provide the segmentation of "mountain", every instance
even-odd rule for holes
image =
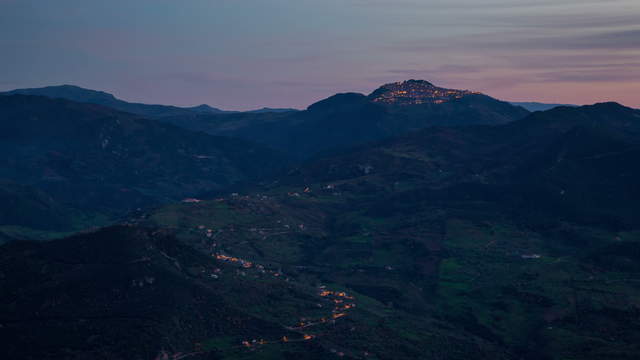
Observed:
[[[190,107],[181,107],[166,105],[153,105],[128,102],[118,99],[113,95],[105,92],[88,89],[72,85],[61,85],[38,88],[17,89],[5,92],[0,92],[0,95],[28,95],[43,96],[51,98],[64,99],[78,102],[95,104],[100,105],[150,118],[156,118],[168,116],[184,116],[198,114],[229,114],[238,113],[241,111],[227,111],[212,107],[206,104]],[[283,108],[264,108],[246,111],[248,113],[280,113],[298,111],[297,109]]]
[[[195,113],[204,114],[210,114],[223,113],[227,112],[210,106],[205,104],[202,104],[197,106],[185,108],[183,109],[189,110]]]
[[[299,111],[298,109],[288,108],[270,108],[264,107],[264,108],[253,110],[247,111],[245,112],[252,113],[278,113],[295,112]]]
[[[294,160],[302,160],[322,152],[346,148],[372,141],[395,136],[434,125],[454,126],[476,124],[501,124],[522,118],[528,113],[525,109],[497,100],[476,92],[441,88],[423,80],[411,80],[402,82],[383,85],[368,96],[360,94],[338,94],[310,106],[305,111],[266,108],[243,112],[224,111],[204,105],[188,108],[171,106],[130,103],[118,99],[110,94],[69,85],[14,90],[3,94],[17,94],[38,95],[96,104],[158,120],[191,130],[200,131],[215,135],[239,138],[263,144],[288,154]]]
[[[118,215],[137,208],[194,196],[199,193],[226,189],[232,185],[263,178],[282,166],[282,158],[273,151],[243,140],[232,139],[193,132],[152,120],[148,120],[102,106],[36,96],[13,95],[0,97],[0,179],[23,186],[2,187],[12,189],[7,196],[13,200],[3,202],[1,225],[33,223],[43,229],[69,230],[63,223],[77,217],[72,212],[59,209],[71,208],[97,215]],[[52,213],[66,214],[67,220],[55,220],[60,216],[38,216]],[[16,210],[16,203],[20,203],[24,213]]]
[[[343,155],[326,157],[306,165],[294,172],[293,183],[317,181],[341,181],[350,177],[372,179],[385,185],[380,189],[393,188],[396,181],[404,187],[455,188],[461,191],[474,191],[466,196],[490,197],[507,201],[499,206],[510,207],[524,206],[541,216],[545,214],[593,224],[611,221],[608,225],[631,226],[640,222],[634,207],[640,202],[640,195],[633,184],[640,179],[640,173],[630,165],[640,149],[640,112],[614,103],[605,103],[582,107],[561,107],[545,112],[537,112],[522,120],[499,126],[457,127],[436,127],[384,142],[376,146],[367,145]]]
[[[385,85],[368,96],[355,93],[338,94],[311,105],[305,111],[260,114],[250,113],[220,115],[205,115],[166,117],[161,120],[179,126],[212,134],[241,138],[261,143],[288,153],[298,160],[306,159],[321,152],[347,148],[373,141],[391,137],[432,126],[440,125],[453,126],[481,124],[497,125],[520,119],[529,114],[526,110],[478,93],[438,88],[427,82],[411,80],[406,82]],[[392,99],[399,94],[396,101]]]
[[[550,110],[557,107],[578,107],[578,105],[564,104],[552,104],[548,103],[530,102],[509,102],[513,105],[522,107],[532,112],[539,111],[545,111]]]
[[[633,359],[640,355],[640,327],[633,320],[637,315],[640,234],[640,172],[635,165],[640,157],[640,112],[611,102],[575,108],[561,107],[501,125],[437,126],[309,160],[272,183],[258,185],[239,194],[220,195],[198,202],[173,203],[131,215],[121,225],[46,243],[13,242],[0,248],[0,333],[7,341],[4,351],[12,358],[135,358],[252,359],[341,357],[351,359]],[[343,111],[356,102],[371,104],[359,94],[344,94],[306,111]]]
[[[18,89],[2,93],[0,95],[30,95],[45,96],[51,98],[64,99],[78,102],[95,104],[109,107],[118,110],[151,118],[182,115],[197,114],[218,114],[225,113],[225,111],[205,105],[188,108],[183,108],[174,106],[160,105],[152,105],[137,103],[131,103],[118,99],[111,94],[105,92],[86,89],[77,86],[69,85],[61,85],[38,88],[22,89]]]
[[[628,359],[639,355],[640,328],[626,320],[635,315],[634,301],[640,293],[632,280],[637,274],[640,222],[639,172],[634,165],[640,157],[640,112],[611,102],[576,108],[559,108],[501,126],[436,127],[361,147],[345,153],[328,155],[304,164],[273,185],[244,194],[193,205],[181,204],[162,208],[132,223],[175,228],[180,239],[203,253],[212,253],[225,263],[228,256],[255,264],[268,263],[282,270],[296,284],[330,284],[353,297],[357,307],[344,318],[356,330],[339,340],[318,337],[318,343],[339,344],[355,354],[367,352],[378,358],[421,358],[426,350],[433,358],[458,358],[461,354],[476,351],[475,359],[491,356],[508,359],[535,358]],[[455,343],[459,353],[444,344]],[[372,323],[380,324],[373,330],[366,326]],[[377,348],[383,336],[385,346]]]

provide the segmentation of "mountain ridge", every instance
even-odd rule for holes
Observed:
[[[501,124],[525,117],[529,112],[524,109],[479,93],[438,88],[425,81],[434,92],[417,91],[420,102],[402,100],[398,103],[377,101],[375,96],[358,93],[339,93],[318,101],[308,106],[306,110],[293,112],[262,114],[250,114],[204,115],[188,117],[166,117],[161,120],[191,129],[202,131],[212,134],[243,138],[291,153],[296,160],[304,160],[318,153],[335,148],[344,148],[399,135],[431,126],[459,126],[479,124]],[[414,80],[395,84],[409,84],[424,83]],[[441,95],[444,90],[450,93]]]
[[[239,113],[243,111],[232,111],[224,110],[205,104],[189,107],[182,107],[170,105],[152,104],[129,102],[118,98],[114,95],[110,93],[102,91],[89,89],[74,85],[65,84],[63,85],[58,85],[35,88],[26,88],[0,92],[0,95],[13,95],[17,94],[26,95],[36,95],[57,98],[86,103],[90,103],[107,106],[115,109],[147,117],[156,118],[161,118],[167,116],[171,116],[197,114],[228,114]],[[249,113],[261,113],[298,111],[296,109],[282,108],[265,108],[245,111]]]
[[[68,100],[85,103],[90,103],[107,106],[118,110],[148,117],[159,117],[177,115],[185,115],[193,113],[224,113],[224,111],[207,105],[188,108],[176,107],[178,106],[135,103],[128,102],[117,98],[112,94],[101,91],[83,88],[78,86],[65,84],[67,85],[51,86],[36,88],[17,89],[1,93],[0,95],[37,95]]]
[[[532,112],[537,111],[545,111],[550,110],[557,107],[579,107],[580,105],[567,104],[551,103],[531,102],[533,101],[525,102],[510,101],[510,103],[514,105],[523,107],[528,110]]]
[[[256,180],[274,172],[284,164],[282,156],[268,148],[243,140],[216,136],[195,132],[100,105],[29,95],[0,96],[0,179],[31,186],[47,194],[54,202],[50,209],[69,208],[108,215],[120,215],[137,208],[194,196],[200,193],[221,190],[239,183]],[[23,197],[25,200],[43,198],[35,195]],[[9,224],[0,218],[0,225]]]

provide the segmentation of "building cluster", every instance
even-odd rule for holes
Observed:
[[[374,102],[398,105],[415,105],[429,103],[436,104],[440,104],[467,96],[473,94],[479,94],[479,93],[466,90],[462,90],[448,89],[437,87],[425,81],[407,81],[384,85],[376,94],[373,99]]]

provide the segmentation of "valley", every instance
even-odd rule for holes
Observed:
[[[30,186],[7,182],[2,189],[13,209],[22,205],[23,213],[6,211],[4,221],[40,230],[61,238],[49,242],[20,231],[6,232],[7,243],[0,248],[0,336],[8,340],[7,352],[12,358],[177,359],[417,359],[631,359],[638,353],[640,330],[633,321],[640,305],[638,191],[639,171],[632,165],[640,148],[640,113],[614,103],[552,109],[502,124],[429,126],[360,143],[355,137],[349,146],[287,162],[263,145],[183,130],[158,120],[144,121],[103,108],[43,98],[9,98],[2,100],[41,103],[57,111],[74,110],[68,117],[114,126],[108,147],[127,150],[120,155],[107,152],[91,138],[81,155],[99,160],[101,167],[82,169],[86,157],[73,158],[70,163],[48,162],[27,143],[71,157],[68,148],[52,141],[26,139],[12,150],[28,167],[18,167],[7,157],[4,175]],[[68,198],[34,174],[35,165],[45,163],[72,190],[83,184],[113,203],[112,189],[86,179],[98,176],[131,189],[127,200],[138,194],[158,196],[143,203],[113,209],[129,209],[99,226],[54,235],[67,218],[47,215],[95,209],[83,207],[82,191]],[[365,107],[376,106],[354,94],[314,105],[305,113],[346,114],[367,120],[352,109],[354,99]],[[133,141],[118,126],[144,127],[150,144],[135,155]],[[409,104],[387,109],[396,115],[423,105]],[[51,227],[24,221],[49,218]],[[34,111],[21,107],[15,118]],[[457,100],[428,106],[454,106]],[[164,166],[153,166],[156,155]],[[25,131],[8,121],[14,131]]]

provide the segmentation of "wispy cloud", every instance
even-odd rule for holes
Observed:
[[[0,58],[0,67],[6,71],[0,86],[26,87],[68,82],[114,91],[123,97],[139,101],[158,103],[194,104],[208,102],[216,106],[237,109],[265,106],[300,107],[338,91],[369,91],[384,82],[413,78],[424,78],[446,86],[481,90],[499,97],[566,102],[586,102],[599,100],[604,96],[640,107],[637,95],[640,91],[640,0],[302,0],[234,1],[111,0],[107,2],[88,2],[84,0],[0,0],[0,44],[5,52]]]

